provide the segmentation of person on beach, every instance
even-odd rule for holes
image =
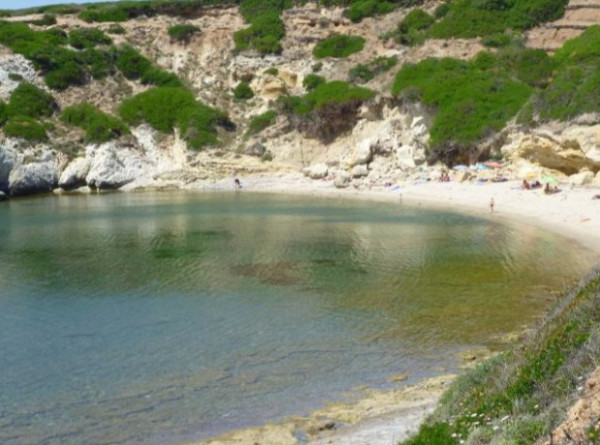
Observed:
[[[523,190],[529,190],[531,188],[529,183],[524,179],[522,183],[521,188]]]
[[[235,190],[238,190],[242,188],[242,186],[240,180],[237,178],[235,178],[234,181],[234,186]]]
[[[494,213],[494,210],[495,204],[493,196],[490,201],[490,205],[489,203],[490,208],[490,212],[493,213]]]

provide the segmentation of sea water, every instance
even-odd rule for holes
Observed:
[[[557,292],[569,286],[591,267],[595,257],[571,241],[533,227],[501,224],[491,219],[389,204],[239,193],[208,194],[165,192],[161,193],[58,196],[13,200],[0,205],[0,443],[5,445],[168,444],[210,437],[229,430],[309,412],[330,400],[343,398],[356,386],[388,387],[391,375],[408,374],[411,382],[427,376],[457,370],[457,353],[473,346],[499,347],[501,336],[531,326],[556,301]]]

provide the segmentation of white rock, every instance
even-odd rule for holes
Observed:
[[[86,157],[79,157],[70,162],[61,174],[58,182],[58,186],[66,190],[70,190],[85,185],[86,181],[86,176],[88,175],[90,168],[90,160]]]
[[[86,184],[92,188],[105,189],[116,189],[140,177],[148,172],[148,162],[143,159],[140,153],[130,148],[117,146],[114,142],[108,142],[97,147],[93,146],[87,146],[86,153],[89,159],[90,165],[89,171],[86,177]]]
[[[327,176],[329,169],[327,165],[323,163],[319,164],[316,164],[311,167],[308,176],[312,179],[321,179]]]
[[[34,162],[26,164],[20,164],[16,166],[10,171],[8,187],[11,195],[16,196],[48,192],[56,187],[58,179],[58,171],[55,161],[46,161],[44,162]]]
[[[361,142],[357,151],[354,158],[354,164],[359,165],[366,164],[371,161],[373,153],[372,152],[372,139],[366,139]]]
[[[362,164],[363,165],[358,165],[354,166],[351,172],[351,176],[354,178],[359,178],[365,176],[367,176],[369,173],[368,167],[366,165]]]
[[[349,174],[345,172],[340,172],[336,177],[334,181],[334,184],[336,188],[344,188],[348,187],[351,180],[351,178]]]
[[[10,74],[16,74],[21,76],[23,80],[32,83],[37,83],[38,79],[32,63],[19,54],[4,54],[0,56],[0,99],[1,99],[7,102],[13,90],[17,88],[19,81],[10,79]]]
[[[585,171],[583,172],[571,175],[568,179],[570,184],[576,186],[580,186],[585,185],[591,183],[594,179],[594,174],[590,171]]]

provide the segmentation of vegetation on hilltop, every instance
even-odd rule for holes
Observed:
[[[317,58],[333,57],[334,58],[344,58],[361,51],[364,47],[365,43],[365,39],[359,36],[351,36],[336,34],[318,42],[313,49],[313,55]]]
[[[491,443],[532,444],[543,438],[549,438],[552,431],[559,425],[568,408],[577,398],[577,388],[584,377],[596,368],[596,359],[600,353],[600,274],[596,271],[584,285],[577,288],[567,295],[547,321],[520,346],[480,364],[476,369],[458,378],[442,398],[435,412],[412,439],[405,441],[403,445],[476,443],[481,445]],[[598,443],[597,419],[589,419],[587,430],[590,443]]]
[[[279,106],[281,111],[289,116],[293,124],[308,137],[315,137],[329,143],[342,133],[349,130],[355,125],[359,107],[366,101],[374,97],[375,92],[366,88],[358,87],[342,81],[332,81],[319,84],[313,89],[303,96],[284,96],[279,99]]]
[[[568,0],[458,0],[451,3],[442,20],[433,25],[429,33],[429,37],[440,38],[469,38],[501,33],[508,29],[519,30],[529,29],[539,24],[557,19],[563,16]]]
[[[226,114],[219,110],[210,107],[195,99],[191,92],[183,88],[166,86],[154,88],[125,100],[120,107],[119,112],[124,121],[132,125],[138,125],[145,122],[157,130],[164,133],[172,133],[175,128],[179,129],[182,136],[191,148],[198,149],[218,142],[216,125],[225,125],[229,123]]]
[[[61,114],[60,119],[66,124],[79,127],[85,130],[85,141],[89,143],[103,143],[120,137],[125,134],[129,134],[129,128],[120,120],[101,111],[96,107],[86,102],[66,108]]]

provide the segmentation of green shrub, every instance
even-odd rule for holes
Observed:
[[[257,51],[262,54],[266,54],[270,53],[279,54],[282,50],[280,41],[285,35],[285,27],[279,16],[279,12],[267,12],[252,19],[250,27],[236,32],[234,35],[234,39],[236,46],[236,50],[241,51],[252,49]]]
[[[445,423],[436,423],[432,425],[424,424],[420,427],[417,435],[413,438],[403,442],[403,445],[453,445],[458,444],[458,440],[452,436],[452,432],[450,426]]]
[[[56,24],[57,23],[56,18],[54,15],[50,14],[44,14],[42,18],[38,20],[32,20],[27,22],[37,26],[51,26]]]
[[[394,95],[400,95],[407,87],[417,88],[421,93],[422,102],[438,110],[431,129],[430,146],[442,154],[448,149],[456,154],[455,148],[473,146],[478,141],[503,127],[510,118],[514,116],[527,100],[531,93],[531,87],[522,82],[513,79],[507,69],[494,62],[488,67],[483,68],[476,62],[466,62],[448,58],[444,59],[427,59],[415,65],[406,63],[396,76],[392,91]]]
[[[374,91],[360,87],[356,87],[346,82],[340,81],[333,81],[318,85],[315,89],[311,91],[304,96],[297,98],[292,105],[293,111],[298,114],[306,114],[313,110],[337,103],[363,102],[374,97]]]
[[[24,80],[22,76],[20,74],[16,73],[9,73],[8,78],[9,76],[9,79],[14,81],[19,82]]]
[[[448,3],[443,3],[439,5],[438,5],[434,11],[434,16],[436,19],[440,19],[446,16],[450,10],[450,4]]]
[[[11,17],[12,15],[13,14],[9,11],[5,10],[0,10],[0,18],[5,17]]]
[[[265,74],[269,74],[274,76],[278,75],[279,72],[277,68],[276,67],[272,67],[267,69],[264,71]]]
[[[371,0],[359,0],[352,3],[346,13],[349,18],[355,23],[360,22],[363,18],[370,17],[377,15],[386,14],[392,11],[396,8],[395,4],[387,1]]]
[[[250,135],[256,134],[260,132],[266,128],[276,123],[277,114],[275,110],[269,110],[264,113],[255,116],[251,119],[247,133]]]
[[[151,67],[150,69],[146,70],[143,74],[141,78],[141,83],[148,85],[162,86],[177,87],[184,86],[178,76],[174,74],[155,67]]]
[[[0,127],[4,125],[8,118],[7,104],[2,101],[0,101]]]
[[[333,57],[338,58],[345,58],[352,54],[359,52],[364,48],[365,40],[364,38],[357,36],[349,36],[337,34],[321,41],[316,44],[313,50],[313,55],[317,58]]]
[[[84,103],[66,108],[62,113],[60,118],[64,123],[82,128],[86,131],[85,140],[90,143],[103,143],[129,133],[128,127],[118,119],[104,113],[91,104]]]
[[[182,135],[191,147],[198,149],[207,144],[213,144],[217,142],[216,125],[223,123],[227,120],[226,115],[222,112],[207,106],[196,100],[191,92],[182,88],[166,87],[159,87],[146,91],[124,101],[119,110],[120,116],[131,125],[138,125],[144,122],[148,123],[155,129],[164,133],[172,133],[174,128],[179,128]]]
[[[79,18],[87,22],[123,22],[128,21],[129,17],[126,11],[118,6],[111,7],[103,8],[95,10],[93,9],[88,9],[83,11],[78,14]]]
[[[109,45],[113,41],[100,30],[95,28],[81,28],[70,31],[69,36],[69,44],[75,48],[79,49],[92,48],[98,45]]]
[[[101,79],[107,76],[115,73],[113,54],[105,50],[91,49],[86,49],[80,55],[80,59],[88,68],[91,75],[94,79]]]
[[[512,39],[510,35],[506,33],[500,33],[496,34],[485,36],[481,39],[481,43],[485,46],[495,48],[505,47],[511,43]]]
[[[73,85],[78,86],[85,85],[87,82],[87,74],[84,68],[74,61],[68,61],[55,68],[54,68],[46,73],[45,78],[46,84],[51,88],[60,91],[64,90]]]
[[[235,87],[233,91],[234,93],[234,98],[238,100],[246,100],[250,99],[254,97],[254,93],[251,88],[249,84],[246,82],[242,81]]]
[[[426,35],[425,32],[435,21],[434,17],[433,17],[426,12],[420,9],[414,9],[406,15],[406,16],[399,24],[395,40],[400,43],[410,45],[414,45],[420,43],[425,40]]]
[[[3,128],[5,135],[9,137],[24,139],[31,142],[44,142],[49,139],[43,126],[32,118],[24,116],[14,116],[10,117]]]
[[[312,91],[313,90],[320,85],[326,83],[326,79],[324,77],[314,74],[309,74],[304,78],[303,83],[304,88],[308,91]]]
[[[125,34],[126,32],[125,28],[122,26],[116,23],[113,24],[112,24],[107,28],[106,32],[110,34]]]
[[[186,24],[182,24],[180,25],[174,25],[168,29],[168,34],[172,42],[182,42],[186,44],[190,42],[192,36],[197,33],[201,31],[197,26]]]
[[[51,116],[58,108],[58,106],[52,95],[27,82],[21,82],[18,86],[11,94],[7,109],[8,115],[12,117],[17,116],[25,116],[35,118]]]
[[[125,45],[118,49],[116,55],[115,65],[127,79],[133,80],[138,79],[148,70],[152,68],[151,62],[129,45]]]
[[[558,19],[563,16],[568,0],[463,0],[449,4],[449,9],[442,19],[431,28],[428,36],[438,38],[469,38],[480,37],[493,34],[500,34],[508,29],[521,30],[529,29],[542,23]]]
[[[366,64],[360,64],[352,68],[349,72],[349,81],[354,82],[365,83],[371,80],[379,74],[388,71],[397,64],[397,57],[379,57]]]

